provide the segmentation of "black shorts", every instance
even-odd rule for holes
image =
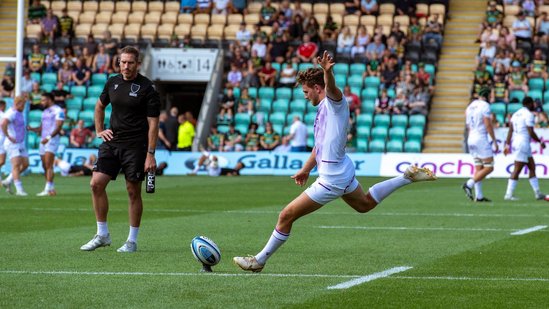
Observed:
[[[239,171],[235,170],[237,169],[227,168],[222,168],[221,171],[220,175],[223,176],[230,175],[228,174],[235,175],[240,175]]]
[[[143,181],[145,176],[144,167],[147,152],[146,151],[146,144],[141,148],[130,148],[119,145],[114,145],[107,143],[102,143],[99,148],[98,157],[97,162],[94,167],[94,171],[103,173],[108,175],[115,181],[121,169],[124,172],[126,180],[134,182],[139,181]]]

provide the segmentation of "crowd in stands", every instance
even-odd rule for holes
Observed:
[[[481,44],[477,61],[477,67],[474,73],[474,86],[472,94],[473,98],[478,97],[478,91],[486,85],[492,88],[489,99],[494,116],[494,125],[499,126],[507,126],[510,116],[521,107],[522,99],[526,96],[532,97],[536,103],[536,127],[545,127],[549,125],[547,114],[549,110],[549,93],[547,67],[547,54],[549,50],[549,20],[547,16],[549,12],[549,1],[517,0],[509,0],[495,1],[488,1],[485,19],[481,26],[477,42]]]

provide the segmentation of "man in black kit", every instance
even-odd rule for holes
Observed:
[[[121,252],[135,252],[137,248],[137,239],[143,208],[141,194],[141,185],[146,173],[156,169],[155,151],[159,126],[160,100],[151,80],[138,73],[140,63],[138,50],[128,45],[121,50],[119,63],[121,74],[111,77],[107,82],[95,108],[95,123],[97,136],[102,138],[104,142],[99,148],[97,164],[95,164],[91,181],[92,199],[97,222],[97,234],[87,243],[79,249],[86,251],[92,251],[97,248],[111,245],[111,240],[107,224],[108,202],[106,187],[111,180],[115,180],[120,170],[124,171],[129,199],[129,217],[130,229],[128,238],[124,245],[116,251]],[[112,104],[112,111],[110,129],[104,129],[105,110],[108,104]]]

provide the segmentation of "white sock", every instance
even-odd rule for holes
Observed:
[[[108,235],[109,233],[107,222],[99,222],[98,220],[97,225],[97,235],[103,236],[103,237]]]
[[[282,233],[275,229],[272,234],[262,251],[258,253],[255,257],[259,264],[264,265],[269,257],[288,239],[289,235]]]
[[[129,233],[127,241],[130,242],[136,243],[137,242],[137,238],[139,230],[139,227],[134,227],[130,226]]]
[[[472,188],[474,186],[475,182],[471,177],[471,179],[467,180],[466,185],[468,188]]]
[[[515,189],[517,184],[517,180],[510,179],[509,178],[506,192],[506,196],[513,196],[513,193]]]
[[[3,182],[7,184],[11,183],[13,179],[13,176],[11,172],[4,180]]]
[[[14,184],[16,188],[17,192],[24,192],[24,191],[21,180],[16,180],[15,179]]]
[[[46,191],[50,191],[54,189],[54,182],[47,182],[45,188]]]
[[[481,181],[474,183],[475,193],[476,200],[477,199],[481,199],[483,198],[482,185],[482,181]]]
[[[397,189],[408,184],[412,183],[412,181],[402,175],[395,177],[376,184],[369,188],[369,192],[373,199],[378,203],[379,203]]]
[[[539,182],[537,177],[533,177],[528,179],[532,188],[535,194],[539,194],[540,193]]]

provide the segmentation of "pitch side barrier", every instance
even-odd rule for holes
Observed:
[[[380,176],[389,177],[402,174],[409,165],[414,164],[432,169],[438,177],[455,178],[466,178],[471,177],[474,171],[473,160],[469,154],[429,154],[395,153],[380,154],[370,153],[350,153],[349,156],[353,162],[356,170],[356,176]],[[288,176],[292,175],[301,168],[309,157],[309,153],[244,152],[220,152],[215,154],[218,158],[221,167],[234,167],[238,162],[242,162],[246,167],[241,171],[241,175],[279,175]],[[168,163],[168,167],[165,171],[165,175],[184,175],[191,172],[201,155],[199,152],[169,152],[165,150],[157,150],[156,155],[157,163],[164,162]],[[92,153],[97,154],[97,150],[89,149],[72,149],[68,148],[58,155],[63,159],[74,165],[82,164]],[[490,177],[508,178],[513,166],[513,155],[505,156],[498,154],[495,159],[495,169]],[[536,171],[539,178],[549,178],[549,157],[537,153],[534,157],[537,167]],[[30,167],[31,173],[43,173],[39,155],[37,150],[31,150],[29,154]],[[524,170],[521,176],[526,178],[529,171]],[[201,169],[198,175],[206,175],[206,171]],[[10,167],[4,166],[4,172],[8,171]],[[313,170],[312,175],[316,175],[316,170]]]

